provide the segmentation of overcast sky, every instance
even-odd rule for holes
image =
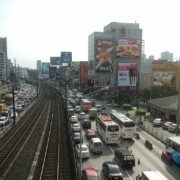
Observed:
[[[112,22],[136,23],[135,21],[140,24],[140,28],[143,29],[143,38],[145,41],[145,54],[148,56],[153,54],[157,60],[160,56],[160,52],[169,51],[174,53],[174,58],[180,55],[179,40],[180,42],[180,29],[179,16],[180,18],[179,7],[180,1],[176,0],[150,0],[127,0],[129,1],[121,0],[41,0],[0,0],[0,37],[7,37],[8,58],[10,58],[13,63],[15,57],[18,64],[23,67],[36,68],[36,62],[39,58],[43,62],[50,62],[50,56],[60,56],[60,51],[71,51],[72,53],[73,61],[88,61],[88,36],[95,31],[103,31],[103,27]]]

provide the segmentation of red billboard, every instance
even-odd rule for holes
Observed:
[[[82,61],[84,62],[80,62],[80,84],[87,84],[88,76],[88,61]]]

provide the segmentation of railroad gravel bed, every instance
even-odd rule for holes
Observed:
[[[23,180],[27,179],[28,176],[34,159],[35,153],[36,153],[39,142],[39,141],[41,137],[45,122],[47,119],[47,115],[49,107],[50,106],[47,106],[41,118],[30,137],[20,154],[17,158],[13,165],[8,173],[5,178],[7,180]]]

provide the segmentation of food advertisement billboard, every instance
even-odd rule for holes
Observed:
[[[49,78],[49,75],[50,63],[46,62],[42,62],[42,78],[44,79]]]
[[[140,44],[140,40],[134,40],[120,39],[116,39],[116,57],[131,57],[136,58],[140,57],[140,49],[141,51]]]
[[[79,75],[80,69],[80,63],[78,60],[77,62],[73,61],[72,63],[71,61],[71,71],[73,75]]]
[[[137,64],[135,63],[118,63],[118,86],[133,87],[137,86],[136,85],[137,79]]]
[[[175,79],[176,75],[175,77],[175,72],[154,72],[154,77],[153,84],[157,86],[157,85],[161,85],[159,86],[164,85],[175,86]]]
[[[114,43],[113,39],[96,39],[95,48],[95,70],[96,72],[105,73],[110,73],[108,72],[112,73],[113,71],[112,67],[113,61],[113,55]]]
[[[60,65],[60,57],[50,57],[51,66],[52,65]]]
[[[88,62],[86,61],[82,62],[80,62],[80,84],[87,84],[88,76]]]

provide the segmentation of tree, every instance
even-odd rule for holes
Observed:
[[[34,70],[30,69],[32,70],[27,70],[27,71],[29,78],[36,79],[38,79],[38,70]]]

